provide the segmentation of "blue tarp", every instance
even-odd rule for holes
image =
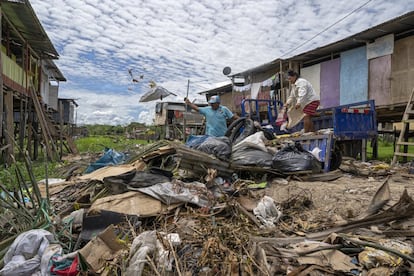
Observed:
[[[85,172],[86,173],[90,173],[100,168],[110,165],[114,165],[121,164],[125,162],[125,154],[123,153],[118,152],[112,149],[106,148],[103,156],[100,158],[95,162],[89,165]]]

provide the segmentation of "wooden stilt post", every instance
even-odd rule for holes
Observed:
[[[5,95],[5,131],[6,129],[7,133],[5,136],[5,140],[8,147],[7,146],[6,152],[6,156],[5,160],[7,164],[11,164],[12,162],[11,156],[14,155],[14,144],[12,139],[13,137],[14,132],[13,113],[13,92],[11,91],[7,91]]]

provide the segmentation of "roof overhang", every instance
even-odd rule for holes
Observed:
[[[66,98],[58,98],[58,101],[68,102],[72,102],[77,108],[79,106],[76,101],[76,99]]]
[[[1,8],[2,12],[7,19],[24,39],[28,42],[30,46],[40,58],[57,59],[59,55],[46,33],[41,24],[28,0],[0,0]]]
[[[271,70],[276,71],[280,68],[280,64],[285,60],[280,59],[276,59],[270,62],[247,70],[230,76],[230,77],[234,78],[238,78],[239,77],[244,78],[248,76],[252,73],[257,74],[263,73]]]
[[[341,40],[319,48],[288,58],[289,61],[305,63],[315,63],[337,56],[342,52],[366,45],[369,43],[373,43],[377,38],[390,34],[394,34],[396,40],[414,34],[414,12],[410,12],[381,24],[356,34]]]
[[[298,62],[303,64],[301,65],[313,64],[339,56],[341,52],[362,46],[373,42],[378,38],[390,34],[394,34],[396,40],[414,34],[414,12],[412,11],[381,24],[331,44],[284,59],[276,59],[270,62],[233,75],[230,77],[245,77],[254,74],[260,74],[271,70],[276,71],[280,68],[280,63],[291,62]]]
[[[52,78],[57,81],[67,81],[63,74],[62,73],[56,65],[53,60],[47,59],[48,60],[44,60],[44,62],[45,66],[49,73]]]

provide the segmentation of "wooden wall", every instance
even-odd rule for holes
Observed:
[[[392,102],[391,97],[391,55],[387,55],[369,60],[369,99],[374,99],[376,106],[384,106],[389,104]]]
[[[403,103],[407,102],[414,86],[414,35],[406,38],[396,41],[394,47],[394,52],[391,59],[391,104]]]

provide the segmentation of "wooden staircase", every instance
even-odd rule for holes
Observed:
[[[59,116],[58,120],[52,116],[57,113],[48,111],[44,108],[45,113],[47,118],[48,125],[52,135],[54,137],[55,141],[60,141],[60,145],[65,147],[68,152],[73,154],[77,154],[79,153],[73,139],[69,134],[69,133],[64,124],[60,124],[59,122],[63,121],[63,117]],[[62,152],[62,149],[59,150]]]
[[[409,127],[410,123],[414,123],[414,87],[411,94],[401,121],[402,127],[398,141],[397,141],[393,158],[391,165],[395,165],[399,161],[399,157],[403,157],[406,162],[408,157],[414,158],[414,142],[408,142]],[[410,153],[409,149],[413,149]],[[403,151],[400,150],[403,149]]]

